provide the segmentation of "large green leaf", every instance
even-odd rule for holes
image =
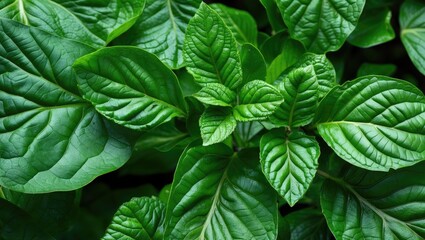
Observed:
[[[425,2],[418,0],[406,0],[402,5],[400,9],[400,13],[401,39],[406,49],[409,56],[413,63],[420,72],[425,75]]]
[[[201,117],[199,121],[200,121],[200,126],[201,134],[203,141],[203,145],[205,146],[224,141],[231,134],[232,134],[235,129],[237,124],[235,119],[232,113],[232,108],[212,107],[208,107],[205,111]]]
[[[332,180],[325,181],[321,194],[321,205],[328,224],[336,239],[383,239],[387,240],[408,239],[415,239],[419,240],[425,238],[425,208],[422,206],[425,199],[425,179],[423,174],[425,170],[425,165],[422,163],[411,167],[385,173],[374,172],[352,167],[344,174],[343,178],[336,178],[325,173],[321,173]]]
[[[146,0],[146,5],[143,13],[131,29],[117,39],[116,43],[120,44],[135,45],[140,47],[158,56],[159,59],[172,68],[179,68],[183,66],[183,45],[186,29],[190,19],[193,17],[201,1],[202,0]]]
[[[422,92],[407,82],[382,76],[365,76],[345,84],[332,90],[320,103],[315,120],[319,133],[333,150],[343,159],[359,167],[371,170],[387,171],[391,168],[395,169],[412,165],[425,159],[425,98]]]
[[[208,105],[221,106],[227,107],[232,105],[236,99],[236,94],[231,90],[222,84],[218,83],[209,83],[204,86],[200,91],[193,95],[196,98],[203,103]]]
[[[320,149],[318,144],[314,138],[306,135],[300,131],[295,130],[287,135],[282,128],[279,130],[274,130],[266,134],[261,138],[260,147],[261,151],[260,154],[262,170],[270,183],[283,198],[292,206],[301,199],[309,187],[315,175],[318,165],[318,160],[320,153]]]
[[[140,130],[153,128],[176,117],[181,117],[185,116],[185,105],[180,87],[177,79],[173,72],[169,69],[154,55],[136,47],[113,47],[102,49],[78,59],[74,65],[78,76],[78,85],[83,94],[84,98],[92,102],[98,111],[106,117],[120,124],[130,128]]]
[[[103,119],[88,102],[84,101],[78,94],[75,74],[70,66],[79,57],[94,50],[90,47],[48,34],[35,28],[30,28],[9,20],[0,19],[0,107],[0,185],[13,190],[30,193],[71,190],[79,188],[91,181],[97,176],[116,169],[124,164],[131,154],[129,142],[123,137],[122,129]]]
[[[366,1],[364,0],[357,0],[355,1],[349,0],[276,0],[292,37],[300,41],[310,52],[319,53],[324,53],[330,51],[335,51],[340,48],[350,34],[355,28]]]
[[[205,3],[201,3],[200,7],[195,16],[191,19],[187,28],[184,45],[184,57],[188,71],[192,73],[196,81],[203,86],[209,83],[221,83],[231,89],[237,88],[242,82],[242,74],[241,65],[236,42],[230,30],[225,24],[218,14]]]
[[[101,239],[108,240],[126,239],[143,240],[147,239],[158,240],[163,239],[163,224],[165,216],[165,204],[157,198],[139,197],[141,198],[134,198],[120,206],[120,207],[113,217],[112,222],[107,229],[105,236]]]
[[[258,153],[250,151],[244,151],[237,156],[232,157],[232,151],[226,146],[222,144],[218,144],[206,147],[200,146],[189,148],[184,152],[177,167],[167,208],[165,239],[275,239],[277,234],[277,211],[276,194],[269,187],[259,167],[258,161],[255,157]]]
[[[308,208],[304,208],[306,209],[299,210],[286,215],[283,219],[284,222],[288,223],[290,232],[290,237],[283,240],[330,240],[334,239],[328,227],[327,228],[326,220],[323,215],[322,212],[316,209]]]

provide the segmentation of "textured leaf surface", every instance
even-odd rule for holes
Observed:
[[[199,120],[200,124],[201,136],[203,140],[203,145],[205,146],[224,141],[235,129],[237,124],[235,119],[232,114],[232,109],[230,108],[209,107],[205,111]]]
[[[218,83],[210,83],[205,85],[200,91],[193,95],[196,98],[203,103],[208,105],[223,106],[231,106],[231,105],[236,99],[236,95],[234,92],[223,85]]]
[[[180,87],[177,79],[173,72],[169,69],[154,55],[136,47],[113,47],[103,49],[91,54],[78,59],[74,66],[78,75],[78,85],[83,94],[84,98],[92,102],[98,111],[108,118],[124,126],[137,130],[153,128],[176,117],[181,117],[185,115],[184,111],[185,105]]]
[[[177,167],[167,210],[166,223],[168,224],[165,233],[166,239],[276,239],[277,213],[276,194],[269,187],[258,165],[258,160],[254,158],[258,153],[249,151],[240,153],[239,157],[231,158],[232,152],[227,146],[220,144],[206,147],[197,146],[187,149],[183,154]]]
[[[183,45],[186,29],[190,19],[192,18],[200,4],[201,0],[146,0],[146,5],[141,16],[130,30],[117,39],[116,43],[134,45],[142,48],[154,54],[167,65],[172,68],[179,68],[183,66]]]
[[[237,88],[242,83],[242,74],[241,65],[236,42],[231,32],[217,13],[204,3],[201,3],[200,7],[194,17],[191,19],[187,28],[184,46],[184,57],[188,71],[192,73],[196,81],[203,86],[209,83],[221,83],[231,89]]]
[[[342,179],[338,178],[325,181],[321,195],[321,205],[328,224],[336,239],[386,239],[390,240],[403,239],[416,239],[420,240],[425,238],[425,208],[422,206],[425,198],[425,179],[423,176],[425,169],[425,165],[421,163],[411,167],[385,173],[378,173],[352,167],[345,174]]]
[[[266,80],[267,69],[266,64],[264,58],[259,50],[251,44],[242,44],[240,51],[241,62],[243,75],[243,83],[245,84],[250,81],[255,80]]]
[[[101,239],[108,240],[126,239],[143,240],[147,239],[158,240],[163,239],[163,224],[165,216],[165,204],[156,198],[140,197],[142,198],[134,198],[120,206],[120,207],[113,217],[112,222],[107,229],[105,236]]]
[[[329,240],[334,239],[330,231],[327,226],[326,221],[321,211],[319,211],[316,209],[307,208],[297,211],[293,212],[285,216],[283,220],[288,223],[290,232],[290,238],[286,238],[285,240]]]
[[[306,49],[315,53],[324,53],[330,51],[335,51],[340,48],[348,36],[355,28],[363,8],[365,4],[365,0],[359,0],[355,1],[349,0],[287,0],[276,0],[292,37],[302,42]]]
[[[281,196],[292,206],[304,195],[311,183],[315,175],[318,165],[318,160],[320,153],[320,148],[314,137],[310,137],[301,132],[296,130],[287,135],[283,130],[275,130],[268,133],[261,138],[260,146],[261,152],[260,154],[262,170],[270,183]]]
[[[319,133],[333,150],[343,159],[359,167],[371,170],[387,171],[391,168],[395,169],[412,165],[425,159],[425,98],[422,92],[409,83],[399,80],[381,76],[367,76],[347,83],[332,90],[321,102],[315,119]]]
[[[272,114],[278,107],[283,101],[283,97],[277,89],[271,85],[263,81],[257,80],[249,82],[242,87],[239,97],[240,105],[234,107],[234,115],[237,121],[248,121],[261,120]]]
[[[32,193],[37,192],[61,191],[77,189],[88,183],[98,176],[116,169],[124,164],[130,156],[130,147],[128,141],[123,138],[122,130],[104,119],[85,101],[78,94],[76,83],[76,77],[71,67],[72,63],[79,57],[94,50],[81,44],[51,35],[33,28],[29,28],[15,22],[2,19],[0,23],[0,107],[0,185],[13,190]]]
[[[400,9],[400,17],[401,35],[401,39],[406,49],[409,56],[413,63],[420,72],[425,75],[425,4],[423,1],[415,0],[406,0],[402,5]]]

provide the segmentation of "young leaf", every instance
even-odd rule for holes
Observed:
[[[352,164],[365,169],[383,171],[387,171],[391,168],[395,169],[409,166],[425,159],[425,98],[422,92],[409,83],[383,76],[366,76],[347,83],[334,89],[321,101],[314,121],[320,134],[331,148],[342,158]]]
[[[323,215],[322,212],[316,209],[308,208],[304,208],[306,209],[299,210],[286,215],[283,219],[289,226],[290,233],[290,237],[283,240],[318,240],[329,240],[334,239],[326,223],[326,220]]]
[[[312,65],[307,67],[295,69],[288,74],[279,85],[279,89],[285,100],[269,118],[275,125],[282,126],[297,127],[307,125],[313,120],[318,103],[318,82]]]
[[[203,103],[209,105],[219,106],[230,107],[232,103],[236,100],[236,94],[231,90],[222,84],[216,83],[209,83],[204,86],[200,91],[193,95],[196,98]]]
[[[413,63],[420,72],[425,75],[425,45],[423,44],[425,36],[425,2],[418,0],[407,0],[401,5],[400,14],[401,38],[402,42],[406,49],[409,56]]]
[[[133,45],[140,47],[151,53],[155,54],[159,59],[172,68],[179,68],[183,66],[183,45],[186,29],[190,19],[193,17],[202,0],[146,0],[146,6],[142,14],[133,27],[116,40],[115,43]]]
[[[101,239],[105,240],[126,239],[142,240],[146,239],[159,240],[163,239],[163,226],[165,215],[165,203],[156,198],[139,197],[141,198],[134,198],[120,206],[120,207],[113,217],[112,222],[107,229],[105,236]]]
[[[263,81],[257,80],[249,82],[243,86],[240,92],[240,105],[234,107],[234,115],[237,121],[250,121],[261,120],[265,119],[274,112],[283,101],[283,97],[277,89],[271,85]]]
[[[257,152],[247,151],[242,151],[238,157],[232,157],[232,151],[226,146],[222,144],[217,144],[212,146],[204,147],[199,146],[189,148],[183,153],[176,170],[166,214],[166,222],[165,239],[275,239],[277,234],[277,213],[276,194],[269,187],[258,165]]]
[[[425,197],[425,179],[423,176],[425,169],[425,165],[421,163],[411,167],[385,173],[374,172],[352,167],[345,174],[342,179],[331,177],[332,180],[326,180],[323,186],[321,194],[321,205],[328,224],[336,239],[415,239],[425,239],[425,229],[424,225],[425,211],[423,204]]]
[[[276,0],[281,11],[282,15],[292,37],[302,43],[308,51],[321,54],[330,51],[335,51],[339,49],[356,26],[358,20],[365,4],[365,0],[349,1],[351,0],[323,0],[319,1],[313,0]]]
[[[318,160],[320,153],[320,148],[314,137],[310,137],[297,130],[287,135],[282,131],[275,130],[266,134],[261,138],[260,147],[260,154],[262,170],[270,183],[281,196],[292,206],[300,199],[301,199],[309,187],[315,175],[318,165]]]
[[[173,72],[169,69],[154,55],[136,47],[113,47],[106,48],[85,56],[79,59],[75,62],[74,67],[78,75],[78,85],[85,99],[89,100],[101,114],[117,123],[130,128],[138,130],[150,129],[170,120],[175,117],[181,117],[185,116],[185,105],[180,87],[177,79]]]
[[[232,90],[237,88],[242,82],[242,74],[241,65],[236,42],[231,32],[217,13],[213,10],[205,3],[201,3],[200,7],[195,15],[190,21],[186,33],[184,45],[184,57],[188,71],[192,73],[195,79],[200,85],[204,86],[208,83],[219,83],[223,84]]]
[[[253,80],[266,80],[267,69],[266,64],[264,58],[261,53],[257,48],[250,44],[243,44],[240,50],[240,54],[243,76],[243,85]]]
[[[35,28],[31,28],[9,20],[0,19],[0,104],[1,108],[0,113],[0,185],[15,191],[31,193],[39,193],[55,191],[65,191],[80,188],[98,176],[116,169],[123,165],[128,159],[131,153],[129,141],[124,138],[124,133],[121,129],[102,118],[93,107],[79,96],[76,84],[76,77],[71,67],[72,63],[79,57],[94,50],[86,45],[54,36]]]
[[[208,107],[202,115],[199,121],[200,123],[201,134],[203,141],[203,145],[206,146],[224,141],[235,129],[236,125],[236,121],[232,114],[232,109],[230,108]]]

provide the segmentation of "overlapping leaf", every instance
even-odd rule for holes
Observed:
[[[241,62],[243,77],[243,83],[245,84],[253,80],[266,80],[267,69],[266,65],[265,60],[260,51],[256,47],[251,44],[244,44],[241,46],[240,53]]]
[[[308,208],[304,208],[306,209],[299,210],[286,215],[283,219],[284,222],[288,223],[289,227],[290,234],[290,238],[282,239],[283,240],[329,240],[334,239],[330,231],[327,226],[326,221],[321,211],[316,209]]]
[[[236,94],[231,90],[226,87],[222,84],[216,83],[210,83],[205,85],[200,91],[193,95],[196,98],[203,103],[209,105],[219,106],[230,107],[232,104],[236,99]]]
[[[237,124],[235,119],[232,113],[232,109],[230,108],[209,107],[205,111],[199,120],[200,124],[201,136],[203,140],[203,145],[205,146],[224,141],[235,129]]]

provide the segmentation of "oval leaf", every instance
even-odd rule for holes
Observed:
[[[205,111],[200,118],[199,122],[200,124],[201,136],[203,140],[203,145],[205,146],[224,141],[231,134],[232,134],[235,129],[237,124],[235,119],[232,114],[232,108],[228,108],[208,107]]]
[[[228,106],[230,107],[232,103],[236,100],[236,94],[231,90],[222,84],[216,83],[210,83],[205,85],[200,91],[193,95],[196,98],[203,103],[209,105],[220,106],[224,106],[224,107]]]

